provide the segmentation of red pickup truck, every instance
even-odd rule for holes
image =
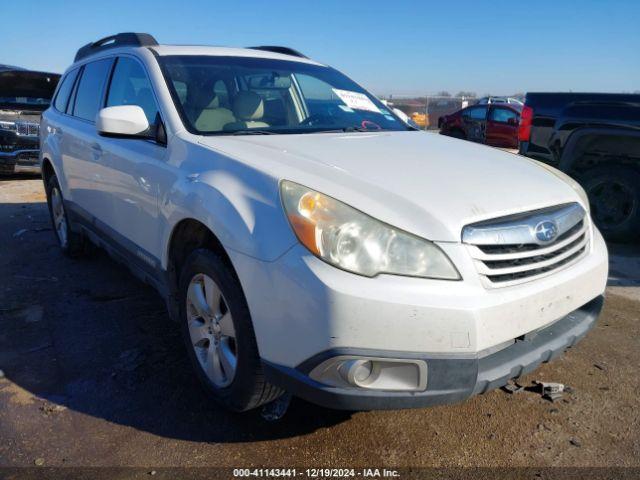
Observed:
[[[449,115],[444,116],[439,119],[440,134],[487,144],[492,146],[518,149],[518,129],[522,107],[520,104],[503,103],[479,104],[469,106]]]

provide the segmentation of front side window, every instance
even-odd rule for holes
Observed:
[[[492,108],[489,119],[495,122],[504,123],[508,123],[518,119],[518,114],[514,111],[510,109],[504,108]]]
[[[463,115],[465,117],[474,120],[484,120],[486,117],[487,109],[486,105],[481,107],[471,107],[466,110]]]
[[[76,98],[73,110],[73,115],[86,120],[94,121],[100,107],[104,88],[113,59],[109,58],[90,63],[85,66],[77,88]]]
[[[137,105],[143,109],[149,124],[155,123],[158,109],[152,89],[150,81],[140,63],[129,57],[120,57],[117,61],[113,74],[107,98],[106,106]]]
[[[75,80],[78,74],[78,68],[69,72],[65,77],[61,84],[57,94],[54,102],[54,106],[57,110],[61,112],[65,112],[70,95],[74,85]]]
[[[302,62],[246,57],[199,56],[164,56],[159,58],[160,65],[179,112],[187,128],[194,133],[205,134],[280,133],[286,134],[336,131],[411,130],[394,115],[377,99],[345,76],[331,68]]]

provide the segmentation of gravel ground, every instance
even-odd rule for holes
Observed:
[[[416,410],[348,413],[323,409],[295,399],[283,420],[267,424],[256,411],[241,415],[231,414],[208,402],[192,377],[177,329],[169,320],[157,294],[99,251],[86,259],[71,260],[63,257],[53,240],[41,180],[16,178],[0,180],[0,368],[5,373],[0,382],[0,466],[208,466],[337,467],[360,466],[640,466],[640,354],[640,247],[612,248],[611,274],[605,310],[595,329],[576,347],[556,361],[520,380],[523,385],[531,385],[533,379],[562,382],[574,389],[554,404],[529,391],[517,394],[495,391],[455,405]]]

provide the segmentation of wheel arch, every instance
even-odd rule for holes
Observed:
[[[615,156],[619,163],[640,166],[640,131],[618,129],[614,128],[583,128],[573,132],[567,141],[560,157],[558,168],[566,172],[580,173]]]
[[[205,248],[216,253],[229,268],[233,275],[238,276],[230,257],[220,239],[206,224],[195,218],[189,217],[180,220],[173,226],[165,249],[167,284],[171,299],[169,307],[172,318],[177,318],[177,308],[176,304],[180,272],[189,254],[198,248]]]
[[[166,253],[167,265],[168,271],[173,268],[179,272],[186,259],[191,252],[198,248],[206,248],[211,250],[218,254],[229,267],[235,272],[231,259],[222,243],[213,231],[204,223],[194,218],[184,218],[175,224],[170,234]]]
[[[43,181],[46,186],[53,175],[57,175],[52,161],[47,157],[43,157],[41,164],[41,172]]]

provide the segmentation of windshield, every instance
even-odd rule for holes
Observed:
[[[410,129],[377,99],[348,78],[332,68],[300,62],[244,57],[198,56],[163,56],[159,60],[169,88],[187,129],[197,134],[249,134],[308,133],[328,131],[369,131]]]

